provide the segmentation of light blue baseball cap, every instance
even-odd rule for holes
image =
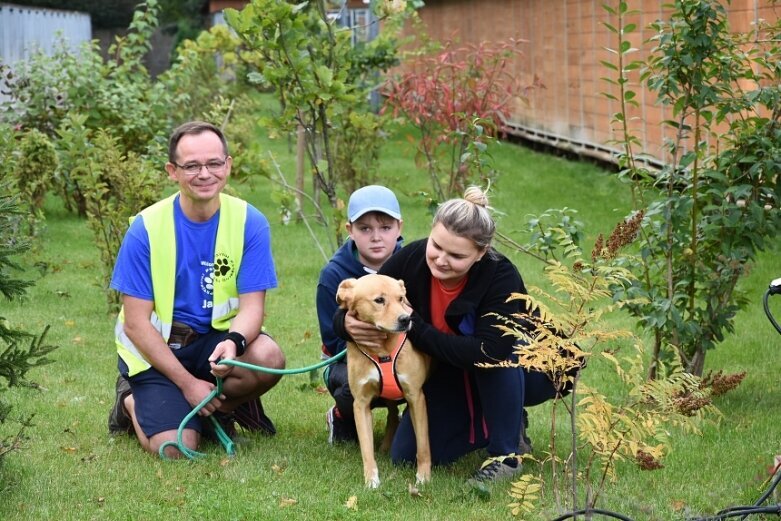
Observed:
[[[348,218],[350,223],[354,222],[366,213],[374,211],[386,214],[397,220],[401,220],[401,215],[399,203],[394,193],[389,189],[383,186],[377,185],[368,185],[357,190],[352,193],[349,199],[348,206]]]

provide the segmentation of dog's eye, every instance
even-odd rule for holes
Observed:
[[[385,298],[383,297],[378,297],[373,301],[376,303],[381,305],[385,303]]]

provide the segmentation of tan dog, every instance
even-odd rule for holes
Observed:
[[[380,481],[374,454],[373,421],[370,405],[373,399],[382,396],[388,403],[388,420],[381,450],[388,450],[399,422],[397,405],[401,398],[405,399],[409,407],[417,445],[417,464],[416,483],[430,481],[431,461],[426,404],[422,388],[429,371],[430,357],[415,349],[406,339],[406,332],[411,325],[411,318],[405,307],[406,293],[403,281],[382,275],[367,275],[357,279],[353,278],[344,280],[337,290],[337,301],[341,307],[355,313],[358,319],[374,324],[378,329],[387,332],[387,339],[381,350],[358,345],[351,341],[347,343],[348,382],[354,398],[354,415],[363,463],[365,484],[370,488],[378,488]]]

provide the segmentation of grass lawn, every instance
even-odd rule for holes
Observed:
[[[494,520],[510,518],[508,484],[497,486],[489,497],[478,497],[462,484],[483,458],[478,452],[449,468],[435,468],[432,482],[416,497],[407,492],[415,470],[391,466],[386,456],[379,457],[382,488],[373,492],[363,488],[360,455],[356,446],[328,446],[324,418],[332,398],[316,390],[307,374],[286,377],[263,401],[278,428],[277,437],[242,435],[236,458],[226,459],[220,446],[208,444],[203,448],[210,457],[199,461],[162,461],[143,452],[133,438],[108,438],[106,416],[113,402],[116,356],[113,341],[114,316],[108,316],[101,284],[99,255],[85,222],[67,214],[53,198],[47,204],[47,228],[36,250],[21,260],[36,283],[23,303],[2,301],[2,316],[34,333],[50,323],[49,342],[62,346],[54,354],[55,363],[29,373],[41,389],[15,388],[4,393],[18,415],[36,414],[24,450],[7,457],[0,473],[0,519],[39,520],[101,519],[142,520],[174,519],[439,520]],[[751,504],[760,496],[774,455],[781,453],[777,407],[781,399],[779,380],[781,339],[764,316],[761,297],[770,280],[780,276],[776,251],[765,253],[741,285],[752,301],[737,319],[735,333],[706,358],[706,370],[749,373],[740,388],[716,401],[724,416],[719,423],[704,425],[701,436],[672,431],[673,451],[660,471],[644,472],[629,464],[619,465],[619,480],[606,486],[598,506],[640,520],[669,520],[715,512],[732,504]],[[611,174],[591,164],[567,161],[504,143],[494,154],[502,175],[493,192],[492,205],[505,213],[498,229],[521,240],[526,217],[549,208],[575,207],[587,227],[589,246],[598,232],[609,232],[629,209],[628,189]],[[282,225],[267,180],[257,180],[254,187],[237,186],[241,194],[265,213],[271,222],[280,287],[269,293],[266,326],[287,353],[289,369],[316,363],[320,353],[314,298],[317,276],[324,261],[302,224]],[[381,169],[383,181],[398,193],[405,219],[405,239],[424,237],[431,221],[417,193],[430,190],[427,177],[415,169],[412,154],[403,136],[397,136],[385,149]],[[545,457],[549,407],[532,408],[530,433],[538,459]],[[539,261],[513,253],[528,286],[544,284]],[[525,519],[553,519],[558,513],[551,491],[545,488],[538,513]],[[291,181],[293,169],[286,142],[267,143]],[[583,376],[592,387],[609,381],[607,369],[594,359]],[[781,302],[770,301],[777,317],[781,317]],[[530,463],[526,470],[539,474],[539,465]],[[627,317],[616,317],[616,324],[631,324]],[[0,435],[7,435],[11,427],[0,425]]]

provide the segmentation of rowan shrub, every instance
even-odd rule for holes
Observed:
[[[470,184],[484,184],[496,177],[487,150],[489,145],[501,131],[507,115],[513,104],[523,99],[528,88],[521,85],[511,69],[516,61],[522,59],[522,40],[509,39],[499,42],[487,42],[458,46],[454,41],[447,41],[436,52],[426,52],[406,59],[401,73],[387,81],[383,88],[386,98],[384,111],[390,111],[395,115],[403,115],[419,132],[417,164],[426,170],[430,178],[433,194],[440,201],[457,196]]]

